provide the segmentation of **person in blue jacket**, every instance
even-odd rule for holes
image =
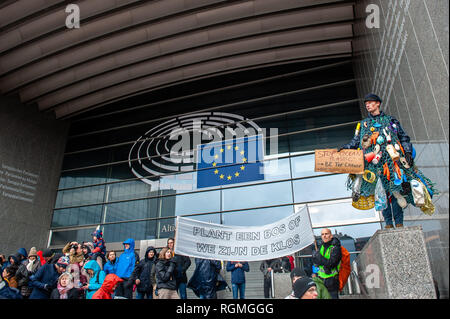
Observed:
[[[40,267],[38,271],[34,275],[30,276],[29,288],[30,287],[34,288],[33,289],[29,298],[30,299],[49,299],[51,293],[54,288],[56,288],[59,277],[66,269],[69,264],[69,258],[65,256],[59,258],[55,264],[47,263]]]
[[[96,260],[91,260],[87,262],[87,263],[84,267],[84,268],[89,275],[90,278],[87,286],[85,287],[86,291],[86,299],[92,299],[93,294],[102,286],[104,280],[106,275],[104,271],[102,270],[101,270],[100,266]]]
[[[240,299],[245,299],[245,272],[249,272],[249,266],[248,262],[242,262],[228,261],[226,269],[229,272],[231,272],[231,281],[232,285],[233,299],[239,299],[238,294],[240,297]]]
[[[115,251],[109,251],[106,256],[107,261],[104,267],[104,271],[106,275],[111,274],[116,274],[117,263],[118,259],[117,260]]]
[[[135,242],[133,238],[129,238],[123,242],[124,251],[118,258],[116,270],[116,275],[123,280],[118,286],[115,291],[115,296],[124,297],[128,299],[132,299],[133,287],[134,282],[131,276],[135,267],[139,262],[139,257],[134,250],[135,246]]]
[[[18,290],[14,288],[10,288],[7,283],[8,282],[5,282],[0,273],[0,299],[22,299],[22,297]]]

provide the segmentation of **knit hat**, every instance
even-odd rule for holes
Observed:
[[[37,252],[36,247],[32,247],[29,252],[28,255],[28,257],[34,256],[37,257]]]
[[[297,267],[293,269],[290,274],[291,281],[292,281],[294,277],[307,277],[307,276],[306,272],[302,269],[298,267]]]
[[[364,98],[364,102],[371,101],[377,101],[381,103],[382,103],[382,101],[380,97],[375,94],[371,93],[367,94]]]
[[[42,256],[45,257],[51,257],[53,256],[53,252],[49,249],[45,249],[43,252]]]
[[[61,267],[66,268],[69,264],[69,257],[65,256],[59,258],[56,264]]]
[[[293,288],[294,292],[294,296],[299,299],[305,294],[307,290],[313,286],[316,286],[315,282],[310,278],[308,277],[304,277],[295,281]]]

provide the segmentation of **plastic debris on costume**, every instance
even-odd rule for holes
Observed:
[[[415,165],[410,166],[406,160],[405,153],[397,134],[399,129],[390,116],[384,114],[375,119],[367,118],[359,123],[355,131],[355,135],[359,132],[360,140],[360,145],[364,155],[365,170],[363,175],[356,175],[350,174],[346,182],[347,189],[352,190],[352,206],[358,209],[366,210],[374,207],[378,210],[387,205],[388,197],[385,204],[383,197],[380,192],[381,187],[386,192],[396,198],[399,205],[404,208],[409,204],[418,207],[426,214],[434,214],[434,207],[431,201],[431,197],[437,192],[434,185]],[[420,192],[420,188],[417,183],[423,184],[423,201],[418,201],[418,197]]]

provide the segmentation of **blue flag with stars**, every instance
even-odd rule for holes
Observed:
[[[197,150],[197,188],[201,188],[261,180],[264,180],[264,165],[262,161],[264,156],[263,139],[263,135],[255,135],[253,136],[245,137],[198,145]]]

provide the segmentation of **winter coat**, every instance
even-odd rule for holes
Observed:
[[[153,285],[157,283],[152,273],[155,274],[155,271],[152,272],[153,269],[157,260],[157,254],[156,250],[153,246],[149,246],[145,252],[145,256],[136,266],[131,276],[134,283],[138,278],[141,284],[137,285],[137,290],[140,292],[151,292],[153,289]],[[148,258],[148,253],[153,250],[155,254],[152,259]]]
[[[173,258],[174,258],[176,265],[175,277],[177,282],[177,286],[181,283],[187,283],[187,277],[186,272],[189,267],[190,267],[191,263],[191,261],[189,257],[175,254]]]
[[[173,258],[169,260],[165,259],[166,260],[158,260],[155,266],[156,275],[157,289],[166,289],[175,290],[177,289],[176,280],[174,274],[176,268],[176,264]]]
[[[28,270],[27,267],[29,265],[30,261],[28,260],[24,263],[20,265],[16,273],[16,278],[18,286],[19,289],[22,295],[23,296],[27,296],[27,297],[31,294],[32,290],[33,289],[28,286],[29,282],[29,277],[37,272],[41,266],[39,259],[36,259],[33,264],[31,271]]]
[[[82,299],[83,293],[81,289],[75,288],[71,288],[67,293],[67,299]],[[60,293],[58,289],[56,288],[51,292],[50,299],[60,299]]]
[[[5,281],[1,280],[0,283],[0,299],[22,299],[22,297],[18,291],[17,289],[11,288],[8,285]]]
[[[114,274],[108,274],[105,278],[103,283],[101,287],[97,290],[92,297],[92,299],[112,299],[111,295],[114,291],[113,289],[116,284],[123,281],[123,280],[116,275]]]
[[[136,263],[140,262],[139,261],[136,257],[135,251],[134,250],[135,246],[135,242],[134,239],[129,238],[122,243],[124,244],[128,244],[130,245],[129,249],[126,249],[118,258],[116,271],[116,275],[121,278],[130,278],[135,267]]]
[[[30,276],[29,288],[30,287],[34,288],[29,298],[32,299],[49,299],[51,291],[56,287],[58,279],[60,275],[56,269],[54,264],[49,264],[47,263],[39,268],[35,275]]]
[[[225,288],[227,285],[223,277],[219,274],[221,267],[220,261],[214,260],[195,258],[196,268],[193,274],[188,283],[187,287],[193,290],[194,293],[198,296],[202,295],[207,299],[216,299],[217,297],[216,292]]]
[[[75,252],[71,252],[71,250],[70,243],[67,243],[65,247],[62,250],[63,254],[69,254],[69,259],[71,264],[77,263],[78,264],[79,264],[84,261],[84,256],[82,252],[79,253]]]
[[[86,271],[89,269],[93,270],[94,274],[93,275],[89,280],[89,286],[87,290],[86,291],[86,299],[92,299],[93,294],[101,287],[106,276],[105,272],[103,271],[95,260],[91,260],[87,262],[87,264],[83,267]]]
[[[327,243],[323,243],[319,248],[318,251],[314,251],[312,256],[312,260],[315,265],[319,266],[323,266],[326,273],[331,273],[331,269],[336,268],[339,264],[341,260],[342,256],[341,251],[341,245],[340,240],[333,236],[332,240]],[[339,276],[335,276],[330,278],[322,279],[325,285],[329,291],[339,291]],[[323,246],[325,252],[331,245],[335,246],[331,250],[329,259],[327,259],[320,254],[321,247]]]
[[[234,284],[240,284],[245,283],[245,272],[249,272],[249,266],[248,262],[232,262],[228,261],[226,269],[229,272],[231,272],[231,283]],[[234,266],[238,263],[242,263],[242,267],[238,267]]]
[[[114,262],[109,261],[104,265],[104,269],[103,269],[106,275],[110,274],[114,274],[116,273],[117,263],[117,259],[115,259]]]
[[[102,256],[104,257],[106,254],[106,245],[104,240],[102,237],[102,233],[100,230],[96,230],[93,235],[96,236],[97,240],[93,241],[94,250],[93,248],[92,253],[98,253]]]

